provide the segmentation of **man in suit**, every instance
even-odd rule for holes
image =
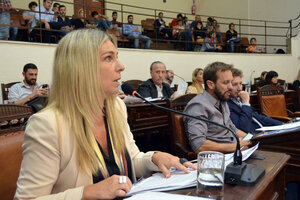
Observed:
[[[142,84],[138,89],[138,93],[140,93],[143,97],[160,98],[172,98],[172,100],[175,96],[175,92],[170,88],[170,86],[166,83],[162,81],[165,79],[166,73],[166,68],[165,64],[160,61],[156,61],[151,64],[150,69],[151,79],[149,79]]]
[[[255,134],[259,132],[254,130],[263,126],[269,126],[280,125],[283,123],[272,118],[261,115],[254,111],[250,104],[250,98],[249,93],[242,90],[242,71],[233,67],[232,72],[233,77],[232,84],[232,88],[230,98],[227,102],[230,110],[230,118],[237,128],[245,132]]]

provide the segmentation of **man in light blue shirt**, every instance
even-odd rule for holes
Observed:
[[[49,88],[44,86],[47,86],[45,85],[41,85],[36,82],[37,78],[38,71],[37,66],[31,63],[29,63],[24,66],[23,71],[23,75],[24,79],[22,82],[14,84],[10,89],[9,92],[8,97],[9,101],[14,103],[15,104],[19,105],[23,105],[28,101],[36,97],[41,96],[48,96],[49,94]]]
[[[142,35],[142,33],[139,27],[138,26],[133,24],[133,15],[128,15],[128,24],[123,24],[123,34],[128,36],[129,39],[134,41],[134,48],[139,48],[139,40],[143,41],[145,45],[145,49],[149,49],[150,47],[151,41],[149,37]]]
[[[59,30],[60,28],[59,23],[57,23],[57,13],[54,13],[51,9],[51,8],[53,1],[51,0],[43,0],[43,6],[37,7],[35,9],[35,18],[40,24],[41,22],[41,27],[46,29],[45,31],[44,29],[42,33],[43,37],[43,42],[48,43],[50,43],[51,36],[52,32],[51,29],[55,29]],[[39,30],[36,30],[36,32],[39,32]]]

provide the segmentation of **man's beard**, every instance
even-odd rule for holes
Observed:
[[[223,102],[228,101],[229,100],[229,96],[228,98],[225,97],[225,93],[228,91],[224,92],[224,93],[223,95],[217,87],[215,87],[214,92],[214,93],[219,100]]]
[[[25,82],[29,85],[35,85],[36,83],[36,79],[29,79],[25,78]]]

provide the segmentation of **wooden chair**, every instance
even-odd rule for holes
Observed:
[[[115,29],[108,29],[105,31],[109,34],[114,35],[117,39],[118,43],[125,45],[123,44],[128,43],[131,41],[126,38],[128,37],[123,36],[120,32],[119,30]]]
[[[179,157],[188,158],[186,159],[191,160],[196,159],[197,155],[196,153],[191,150],[185,130],[183,122],[183,118],[181,115],[173,113],[169,113],[169,124],[171,124],[171,150],[173,154]],[[169,99],[167,99],[167,106],[171,109],[176,110],[182,112],[184,109],[186,105],[192,98],[196,96],[196,94],[188,94],[181,96],[173,100]]]
[[[155,26],[154,25],[155,19],[146,18],[148,19],[144,20],[141,20],[141,24],[144,31],[153,32],[155,30]]]
[[[277,86],[273,85],[265,85],[265,86],[257,88],[257,96],[259,105],[260,113],[266,114],[267,115],[275,119],[277,119],[284,122],[290,121],[294,117],[300,116],[300,112],[297,112],[293,113],[286,108],[286,104],[283,87],[281,85]]]
[[[20,131],[18,132],[12,132],[5,134],[0,135],[0,167],[1,165],[0,175],[1,179],[0,184],[0,193],[1,199],[13,199],[16,189],[16,185],[19,174],[22,158],[22,146],[24,138],[24,131]]]
[[[6,100],[8,100],[8,96],[9,90],[11,87],[13,85],[17,83],[20,83],[18,82],[13,82],[9,83],[6,84],[2,83],[1,82],[1,86],[2,96],[3,102]]]
[[[11,104],[7,104],[3,105],[0,105],[0,134],[10,132],[20,131],[25,129],[25,126],[27,121],[30,116],[34,113],[32,107],[28,106],[15,105]]]
[[[134,80],[128,80],[124,82],[127,83],[131,85],[137,90],[139,87],[143,82],[144,81],[138,80],[132,79]]]

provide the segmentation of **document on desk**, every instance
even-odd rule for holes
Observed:
[[[300,127],[300,121],[298,121],[296,122],[288,123],[276,126],[267,126],[256,129],[258,131],[266,131],[277,130],[290,129]]]
[[[182,195],[177,194],[173,194],[161,192],[144,192],[146,193],[142,193],[134,195],[128,198],[125,199],[128,200],[164,200],[207,200],[207,198],[198,197],[194,196]]]
[[[175,99],[176,98],[185,94],[186,91],[188,86],[188,83],[181,79],[178,79],[178,85],[177,90],[175,95]]]
[[[150,191],[166,191],[185,188],[196,186],[197,170],[191,170],[190,173],[186,174],[186,173],[180,170],[176,170],[176,171],[171,172],[171,177],[167,178],[161,173],[156,173],[152,175],[152,176],[134,184],[133,185],[130,191],[127,195],[131,195],[143,192]]]
[[[242,161],[244,161],[248,159],[258,147],[259,145],[259,143],[256,144],[256,145],[250,148],[243,151],[242,152]],[[226,166],[232,162],[233,162],[233,157],[234,153],[228,153],[230,154],[225,154],[225,169],[226,167]]]

